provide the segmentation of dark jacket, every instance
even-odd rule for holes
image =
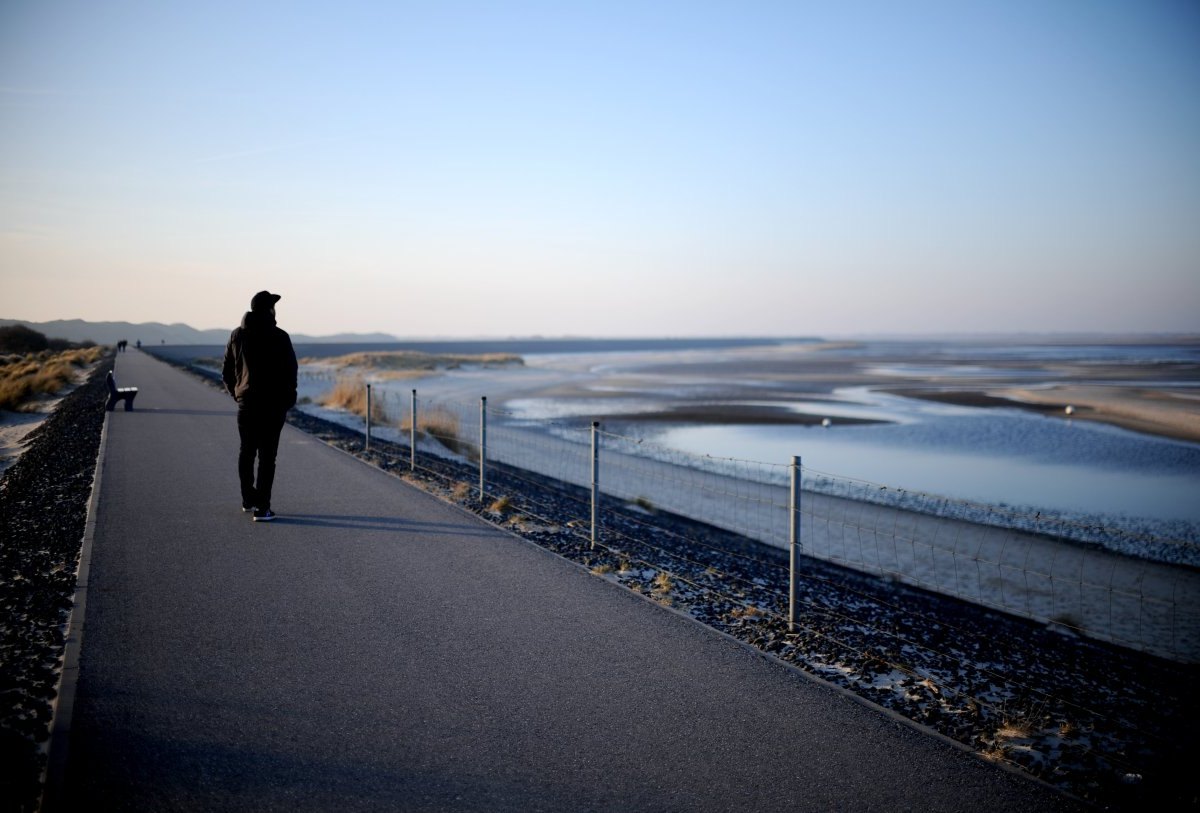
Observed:
[[[241,326],[233,330],[226,349],[223,367],[223,379],[226,390],[236,398],[241,407],[286,410],[295,405],[297,398],[297,361],[289,335],[277,326],[272,314],[252,311],[245,314]]]

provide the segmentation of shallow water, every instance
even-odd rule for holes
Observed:
[[[784,463],[799,454],[806,469],[917,491],[1033,511],[1067,511],[1107,516],[1181,520],[1200,525],[1200,446],[1150,438],[1104,426],[992,410],[982,415],[943,415],[933,420],[889,425],[833,428],[781,426],[686,426],[669,428],[655,438],[664,445],[687,452]]]

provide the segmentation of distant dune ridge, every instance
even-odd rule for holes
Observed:
[[[523,366],[522,356],[510,353],[456,354],[438,353],[428,353],[410,350],[361,352],[329,358],[301,358],[301,364],[323,364],[338,368],[360,368],[369,370],[426,372],[441,369],[457,369],[465,364],[492,367]]]
[[[101,344],[113,344],[121,340],[127,340],[132,344],[140,340],[143,344],[224,345],[240,319],[240,313],[233,311],[229,327],[200,330],[185,324],[110,322],[89,322],[77,319],[42,322],[8,319],[0,319],[0,326],[22,324],[51,337],[76,342],[88,340]],[[316,337],[292,333],[293,341],[299,343],[378,343],[399,341],[396,337],[386,333],[344,334]]]

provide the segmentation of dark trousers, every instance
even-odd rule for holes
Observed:
[[[280,434],[286,418],[286,410],[268,409],[259,409],[240,407],[237,414],[237,422],[240,438],[238,469],[243,505],[265,510],[270,508]],[[258,461],[257,483],[255,479],[254,466],[256,457]]]

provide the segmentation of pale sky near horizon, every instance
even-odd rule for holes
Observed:
[[[231,327],[262,287],[281,293],[280,324],[295,332],[383,331],[399,335],[787,335],[995,331],[1200,332],[1200,4],[1193,0],[941,0],[906,2],[228,2],[0,0],[0,318],[183,322],[198,328]]]

